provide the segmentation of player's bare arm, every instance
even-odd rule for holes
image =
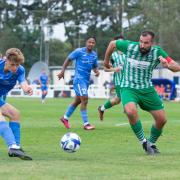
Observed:
[[[61,80],[59,79],[64,78],[64,73],[67,67],[70,63],[71,60],[67,58],[64,63],[62,67],[62,69],[59,74],[57,74],[58,79]]]
[[[168,68],[170,70],[174,72],[176,72],[180,71],[180,65],[172,59],[170,57],[166,58],[164,58],[161,56],[160,55],[159,59],[163,67]]]
[[[98,77],[100,73],[98,68],[94,68],[93,70],[95,74],[96,77]]]
[[[110,58],[116,46],[116,41],[111,41],[108,46],[106,50],[104,62],[104,66],[109,69],[111,67],[109,61],[110,63]]]
[[[107,72],[114,72],[119,73],[121,71],[122,67],[113,67],[115,68],[111,67],[109,69],[105,67],[104,66],[104,71]]]

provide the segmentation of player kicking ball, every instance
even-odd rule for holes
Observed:
[[[154,40],[155,34],[150,31],[145,31],[140,34],[139,42],[127,41],[126,40],[122,41],[118,40],[110,42],[105,54],[104,66],[107,68],[110,68],[110,58],[115,48],[124,53],[126,57],[123,68],[123,76],[121,84],[121,101],[125,112],[129,121],[132,130],[142,146],[145,152],[150,155],[158,154],[159,150],[156,145],[156,143],[163,131],[163,128],[167,121],[166,117],[163,103],[155,90],[151,80],[153,71],[156,67],[160,63],[166,68],[174,72],[180,71],[180,66],[159,46],[154,46]],[[154,120],[150,129],[150,135],[146,138],[144,131],[139,115],[137,105],[143,110],[149,112]]]
[[[17,157],[23,160],[32,160],[32,158],[26,155],[24,151],[22,150],[20,142],[20,114],[18,110],[14,107],[11,105],[7,103],[5,98],[7,93],[16,85],[17,81],[18,81],[20,85],[24,92],[30,94],[28,95],[32,95],[33,92],[31,88],[27,83],[25,79],[25,70],[23,66],[20,65],[25,62],[24,61],[24,57],[22,53],[19,49],[15,48],[11,48],[6,51],[6,60],[0,59],[0,134],[6,143],[8,147],[8,153],[9,157]],[[10,123],[6,122],[5,117],[9,117],[9,122]]]

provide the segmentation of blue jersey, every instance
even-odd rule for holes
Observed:
[[[48,83],[48,76],[47,75],[43,73],[40,77],[41,85],[42,85],[46,86]]]
[[[48,80],[48,76],[44,73],[42,73],[40,77],[41,87],[42,92],[43,91],[47,91],[48,87],[47,88]]]
[[[8,72],[4,72],[5,61],[1,59],[0,60],[0,96],[5,95],[16,85],[17,81],[20,83],[21,83],[25,81],[25,71],[24,67],[20,65],[17,69],[18,70],[14,73],[10,72],[10,71]]]
[[[97,55],[95,51],[87,52],[86,47],[82,47],[75,50],[69,54],[68,59],[77,61],[76,62],[75,67],[75,72],[74,81],[78,79],[80,79],[86,82],[87,83],[89,83],[90,78],[91,70],[97,67]]]

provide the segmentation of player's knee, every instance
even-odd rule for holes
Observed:
[[[84,100],[83,103],[86,107],[88,103],[88,98],[87,100]]]
[[[137,115],[137,109],[135,108],[126,108],[125,111],[128,117],[133,117]]]
[[[164,126],[167,122],[168,121],[164,118],[162,118],[161,121],[162,126]]]
[[[116,105],[120,103],[120,100],[118,99],[116,99],[115,103]]]
[[[156,125],[158,128],[162,128],[166,123],[167,122],[166,118],[162,116],[162,118],[160,115],[159,117],[156,121]]]
[[[18,110],[13,110],[10,114],[10,118],[13,120],[19,120],[20,118],[20,111]]]
[[[45,91],[44,90],[43,95],[47,95],[47,91]]]
[[[70,104],[75,107],[76,107],[82,102],[80,100],[76,99],[73,101],[74,102]]]
[[[112,106],[119,104],[120,102],[119,98],[116,97],[116,98],[110,100]]]
[[[89,98],[85,97],[81,99],[81,104],[86,105],[88,104],[88,99]]]

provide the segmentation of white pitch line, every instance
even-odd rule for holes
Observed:
[[[130,124],[128,123],[117,123],[119,124],[115,124],[115,126],[125,126]],[[142,124],[148,123],[152,123],[150,122],[143,122]]]
[[[115,124],[115,126],[122,126],[129,125],[129,123],[117,123],[119,124]]]

